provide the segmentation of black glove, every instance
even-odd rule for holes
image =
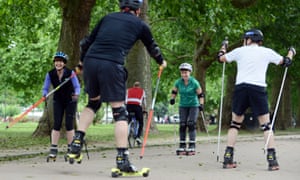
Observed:
[[[292,60],[288,57],[284,57],[283,62],[281,65],[284,67],[288,67],[292,64]]]
[[[204,106],[205,105],[201,104],[199,106],[199,111],[204,111]]]
[[[175,99],[170,99],[170,104],[173,105],[175,104]]]

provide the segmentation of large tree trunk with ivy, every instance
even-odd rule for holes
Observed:
[[[89,25],[90,23],[91,11],[95,4],[96,0],[87,0],[83,1],[79,0],[59,0],[62,12],[62,23],[61,28],[60,37],[57,50],[65,52],[69,56],[69,60],[66,66],[72,69],[78,64],[80,55],[79,44],[80,40],[86,35],[88,34]],[[49,98],[48,103],[47,109],[45,108],[42,116],[39,121],[39,123],[36,129],[33,134],[33,136],[47,136],[51,131],[53,123],[53,114],[52,101],[52,97]],[[64,129],[64,123],[61,128]]]
[[[211,46],[211,38],[209,34],[205,33],[201,36],[199,32],[195,34],[197,40],[195,46],[195,51],[193,59],[194,67],[194,71],[195,77],[200,83],[202,90],[203,93],[206,94],[206,72],[209,67],[214,61],[214,59],[208,58],[209,56],[208,47]],[[198,132],[203,131],[201,132],[205,132],[206,125],[204,123],[209,122],[206,120],[208,120],[205,115],[205,109],[204,107],[203,118],[201,112],[199,112],[199,115],[197,119],[196,128]]]

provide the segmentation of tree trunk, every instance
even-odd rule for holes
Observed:
[[[62,23],[60,37],[58,44],[58,50],[65,52],[69,56],[69,60],[66,66],[72,69],[78,64],[80,55],[79,44],[80,41],[84,36],[88,34],[89,27],[91,14],[92,9],[95,4],[96,0],[87,0],[83,1],[79,0],[59,0],[60,5],[62,10]],[[33,136],[43,136],[48,135],[52,128],[53,122],[53,118],[52,97],[49,97],[47,104],[47,108],[44,109],[44,112],[35,131],[34,130]],[[61,128],[64,129],[64,123]]]
[[[141,87],[145,90],[146,96],[147,109],[148,113],[151,108],[152,102],[152,82],[151,75],[153,71],[151,71],[151,60],[152,60],[148,54],[147,50],[145,49],[144,44],[140,41],[138,41],[131,50],[127,58],[126,63],[126,67],[128,71],[128,75],[127,86],[128,88],[132,86],[135,81],[137,81],[141,82]],[[147,11],[148,5],[148,1],[144,0],[144,5],[143,3],[142,11],[140,17],[143,21],[148,22],[148,18],[146,13]],[[150,131],[153,132],[157,132],[157,128],[155,123],[153,119],[154,118],[153,116],[151,120]],[[144,126],[146,126],[148,121],[148,119],[144,119]]]
[[[296,115],[295,119],[296,127],[299,128],[300,126],[300,105],[298,105],[294,108],[297,108],[295,109],[296,113],[295,111]],[[299,92],[300,87],[300,83],[297,83],[297,88],[296,88],[298,91],[297,90],[298,94],[298,99],[297,97],[296,101],[299,102],[300,96],[300,90]]]
[[[291,126],[292,114],[291,94],[290,89],[291,84],[290,81],[290,77],[287,75],[285,80],[283,89],[279,103],[278,108],[276,115],[274,124],[275,128],[276,129],[281,130],[285,130],[289,127]],[[273,77],[273,79],[272,83],[274,86],[272,87],[271,96],[271,106],[270,111],[271,115],[273,115],[275,110],[279,94],[280,88],[282,84],[282,81],[283,73],[280,73]]]
[[[232,119],[232,100],[233,92],[235,84],[236,70],[236,66],[232,67],[231,68],[231,64],[226,64],[225,67],[224,87],[224,89],[223,96],[224,94],[223,100],[222,115],[222,119],[221,126],[223,130],[229,128],[230,123]],[[219,121],[220,119],[220,113],[219,115]]]

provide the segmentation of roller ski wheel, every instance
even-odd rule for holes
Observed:
[[[229,169],[236,168],[237,167],[237,163],[235,162],[231,162],[233,163],[223,163],[223,169]]]
[[[279,170],[279,165],[270,166],[269,164],[268,170],[271,171],[275,171]]]
[[[69,161],[69,164],[74,164],[74,162],[77,162],[79,165],[82,161],[82,157],[83,158],[82,154],[77,155],[79,154],[68,154],[66,158],[65,156],[65,160]]]
[[[126,172],[119,170],[121,169],[116,168],[112,168],[111,171],[111,176],[115,178],[120,177],[148,177],[150,172],[150,169],[148,168],[142,168],[141,170],[133,172]]]
[[[56,160],[56,156],[50,155],[46,158],[46,162],[52,161],[55,162]]]
[[[187,149],[186,152],[187,157],[188,156],[192,156],[196,154],[195,149]]]
[[[176,155],[179,156],[183,155],[187,155],[187,152],[184,148],[180,148],[176,150]]]

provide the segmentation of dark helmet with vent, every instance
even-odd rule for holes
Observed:
[[[127,7],[134,11],[138,9],[142,6],[143,2],[143,0],[119,0],[119,5],[121,9],[123,9]]]
[[[248,38],[252,40],[254,42],[258,42],[263,41],[263,34],[260,30],[256,29],[252,29],[247,31],[246,31],[243,38],[245,39],[249,39]]]

